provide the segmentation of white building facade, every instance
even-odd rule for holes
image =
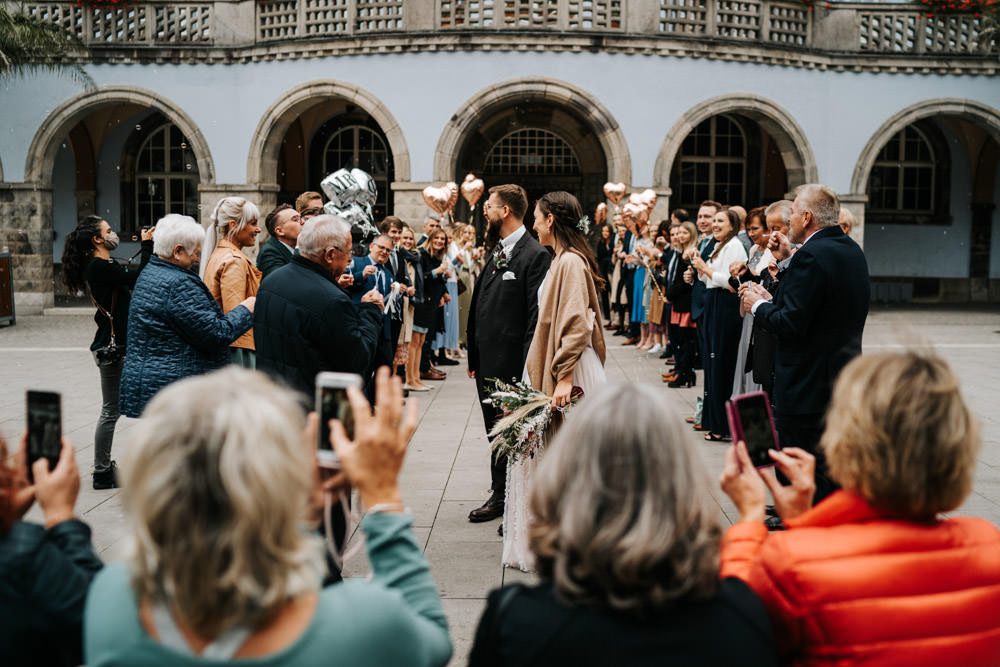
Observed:
[[[0,80],[0,243],[13,253],[16,303],[21,314],[53,304],[53,265],[62,254],[62,240],[80,217],[96,211],[126,238],[167,212],[184,212],[206,221],[219,197],[245,195],[265,211],[305,190],[317,190],[322,176],[344,165],[366,169],[380,185],[376,216],[392,214],[418,225],[426,213],[420,190],[474,173],[489,185],[518,181],[535,197],[550,189],[570,189],[592,211],[605,181],[623,182],[632,190],[652,188],[660,195],[654,219],[709,198],[750,208],[780,198],[803,182],[831,185],[860,222],[853,233],[868,257],[877,295],[929,300],[994,301],[1000,297],[1000,224],[994,221],[1000,188],[1000,61],[991,38],[981,37],[982,19],[969,15],[922,17],[919,4],[832,3],[827,7],[766,0],[312,0],[192,2],[177,0],[91,10],[65,1],[27,5],[33,12],[71,27],[92,47],[84,65],[98,86],[86,91],[68,75]],[[481,218],[460,201],[457,220]]]

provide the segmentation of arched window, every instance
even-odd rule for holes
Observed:
[[[712,199],[726,203],[744,203],[746,191],[747,153],[747,139],[739,123],[725,115],[718,115],[701,122],[683,141],[678,159],[679,165],[679,206],[696,207],[701,201]]]
[[[890,138],[879,154],[870,173],[868,191],[870,211],[876,215],[882,214],[912,216],[933,216],[936,207],[935,196],[936,166],[935,151],[926,134],[912,124]]]
[[[491,174],[524,175],[576,176],[580,173],[579,161],[572,147],[558,135],[550,131],[537,128],[524,128],[508,133],[495,143],[487,155],[484,164],[483,171]]]
[[[128,230],[134,232],[142,227],[154,225],[159,219],[168,213],[178,213],[198,218],[198,191],[199,173],[195,156],[186,139],[176,126],[168,122],[151,131],[141,143],[135,164],[135,204],[134,227]],[[128,220],[123,217],[122,223],[123,229],[127,226]]]
[[[333,133],[327,141],[323,149],[322,171],[324,176],[342,168],[350,169],[357,168],[369,173],[377,185],[377,200],[374,209],[375,216],[378,220],[388,214],[391,162],[391,157],[385,141],[377,131],[364,125],[356,124],[342,127]]]

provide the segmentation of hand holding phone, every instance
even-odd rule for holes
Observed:
[[[339,461],[330,441],[330,419],[339,419],[343,425],[350,439],[354,436],[354,422],[353,413],[347,393],[349,387],[361,388],[363,383],[360,375],[355,374],[323,372],[318,374],[316,380],[316,401],[315,408],[319,418],[317,450],[317,459],[321,467],[335,469],[339,467]]]
[[[48,461],[48,469],[53,471],[59,459],[61,450],[61,395],[55,392],[28,390],[26,394],[26,422],[28,427],[27,438],[27,461],[29,480],[34,481],[33,473],[34,463],[43,458]]]
[[[731,433],[734,441],[744,441],[753,466],[759,468],[771,466],[776,464],[769,454],[769,450],[780,450],[778,439],[770,406],[766,393],[761,391],[738,396],[726,403]]]

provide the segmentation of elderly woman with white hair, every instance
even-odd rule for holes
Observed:
[[[736,579],[719,580],[720,509],[712,497],[707,472],[677,417],[661,395],[649,386],[637,385],[606,385],[570,413],[538,467],[532,486],[530,543],[542,582],[539,586],[512,585],[491,593],[471,651],[470,666],[587,665],[777,665],[772,629],[762,603],[746,584]]]
[[[340,482],[338,475],[321,483],[316,462],[317,420],[307,421],[295,394],[257,373],[231,368],[173,385],[152,400],[144,420],[136,426],[124,465],[123,507],[129,526],[130,553],[125,563],[111,563],[91,586],[84,618],[85,659],[92,666],[253,664],[266,667],[328,665],[419,667],[444,665],[452,655],[447,623],[435,585],[400,496],[397,477],[418,418],[414,404],[404,410],[401,378],[389,378],[388,368],[380,369],[374,415],[360,390],[348,390],[354,418],[354,440],[348,440],[342,423],[331,419],[331,439],[346,478],[369,511],[361,523],[374,576],[373,581],[353,580],[321,589],[322,541],[306,529],[310,519]]]
[[[247,298],[256,295],[263,275],[241,249],[253,246],[260,229],[258,222],[259,210],[252,202],[240,197],[225,197],[218,202],[211,216],[211,223],[205,233],[204,249],[210,258],[200,266],[200,275],[224,313],[229,313]],[[255,343],[252,328],[235,340],[230,346],[233,363],[249,369],[255,368]]]
[[[229,346],[252,326],[255,297],[249,297],[225,315],[206,286],[192,268],[199,260],[204,233],[200,225],[191,217],[171,214],[157,222],[153,240],[153,256],[136,281],[129,310],[127,346],[120,389],[120,412],[129,417],[139,417],[146,404],[159,389],[181,378],[214,370],[230,362]]]

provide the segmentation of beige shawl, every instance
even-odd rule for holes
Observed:
[[[532,387],[551,396],[559,380],[571,375],[587,346],[591,343],[603,365],[606,353],[597,292],[586,261],[574,251],[561,251],[555,256],[548,271],[539,304],[537,324],[527,358],[526,366]]]

